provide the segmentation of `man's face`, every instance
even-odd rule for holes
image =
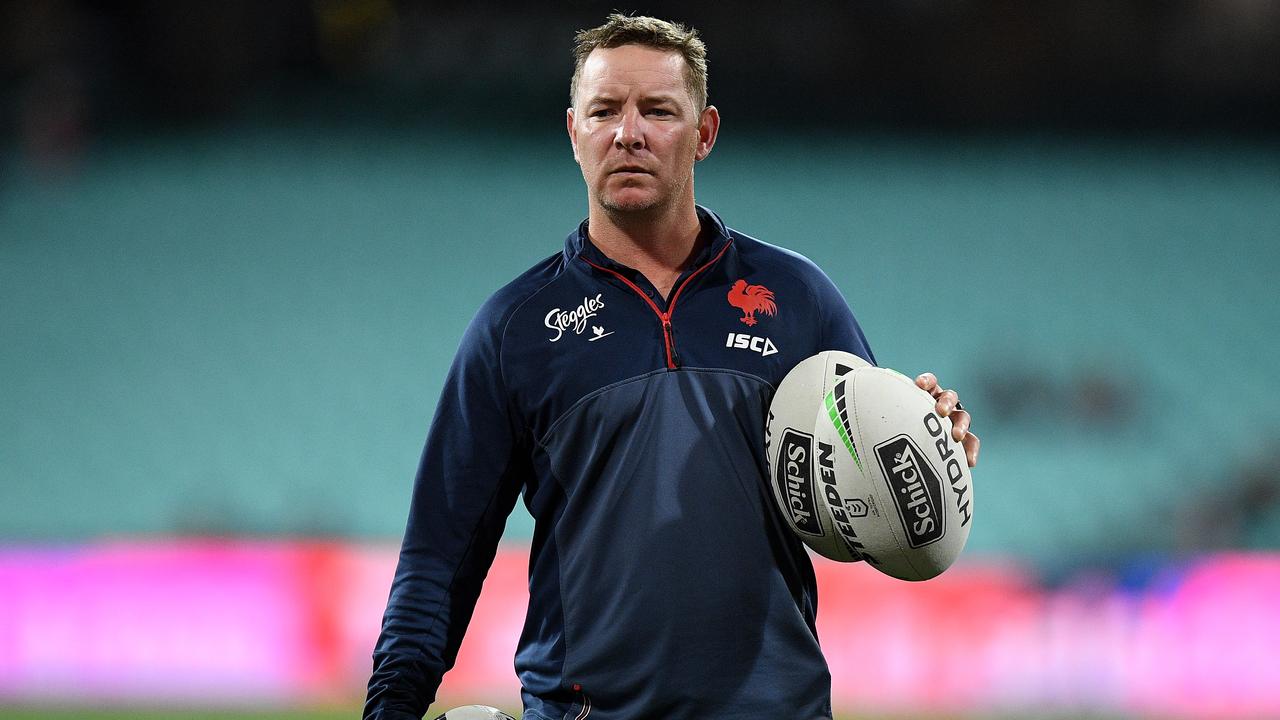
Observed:
[[[598,48],[590,53],[582,68],[573,107],[567,112],[567,126],[576,159],[582,170],[592,202],[612,213],[638,213],[666,207],[687,194],[691,202],[693,163],[709,154],[718,128],[718,114],[713,106],[699,112],[684,82],[685,62],[681,54],[633,44],[614,48]]]

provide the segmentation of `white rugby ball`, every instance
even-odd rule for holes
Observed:
[[[439,716],[434,720],[514,720],[514,718],[499,710],[488,706],[476,705],[470,705],[452,709]]]
[[[772,400],[766,433],[769,480],[777,504],[793,531],[815,552],[830,559],[847,562],[862,560],[887,575],[906,580],[926,580],[938,575],[953,563],[965,545],[972,523],[973,501],[972,479],[962,447],[951,438],[952,422],[934,413],[935,400],[909,378],[892,370],[875,367],[853,354],[827,350],[801,362],[787,374]]]

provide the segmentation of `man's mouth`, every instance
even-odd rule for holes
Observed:
[[[629,173],[634,174],[652,174],[651,172],[641,167],[629,166],[614,169],[611,174],[625,174]]]

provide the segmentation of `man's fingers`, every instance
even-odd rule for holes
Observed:
[[[959,402],[958,394],[952,390],[943,390],[934,395],[937,399],[935,407],[937,413],[941,416],[946,417],[950,415]]]
[[[971,420],[969,413],[963,410],[956,410],[950,416],[952,423],[952,436],[955,441],[959,442],[963,440],[969,428]]]
[[[935,396],[937,395],[938,383],[936,376],[932,373],[926,371],[915,378],[915,382],[917,386]]]
[[[963,445],[968,465],[971,468],[975,467],[978,461],[978,457],[980,448],[980,441],[979,437],[969,432],[964,438]]]
[[[968,431],[971,421],[970,415],[960,404],[958,395],[954,390],[944,389],[939,385],[936,375],[926,371],[915,378],[915,384],[936,399],[935,410],[941,417],[950,417],[952,421],[952,438],[963,445],[969,467],[976,466],[980,445],[979,438]]]

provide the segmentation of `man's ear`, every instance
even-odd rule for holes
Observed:
[[[718,110],[715,106],[708,105],[702,112],[698,131],[699,136],[695,159],[699,161],[705,159],[710,153],[716,141],[720,122]]]
[[[571,107],[566,110],[566,127],[572,147],[574,159],[576,163],[580,164],[580,160],[577,147],[576,138],[576,133],[574,123],[574,109]]]

